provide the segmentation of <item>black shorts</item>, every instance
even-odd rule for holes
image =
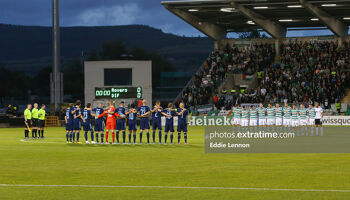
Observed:
[[[29,120],[28,118],[25,122],[25,128],[27,128],[27,124],[29,128],[32,126],[30,118]]]
[[[44,128],[45,126],[45,120],[40,120],[39,118],[38,123],[38,127],[40,128]]]
[[[315,119],[315,125],[322,125],[322,123],[320,119]]]
[[[38,127],[38,121],[40,121],[36,118],[33,118],[32,121],[32,126],[34,127]]]

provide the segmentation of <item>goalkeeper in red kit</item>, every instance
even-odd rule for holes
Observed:
[[[106,144],[108,144],[108,139],[109,131],[113,132],[112,133],[113,144],[117,144],[115,142],[115,138],[116,120],[116,116],[119,117],[120,117],[120,115],[116,113],[114,113],[115,107],[114,107],[112,102],[109,102],[109,108],[103,112],[103,113],[98,116],[100,118],[104,116],[105,115],[107,116],[106,125],[106,133],[105,137],[106,141]]]

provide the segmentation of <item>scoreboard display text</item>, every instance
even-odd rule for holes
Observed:
[[[120,99],[133,98],[142,98],[142,88],[140,87],[105,87],[101,88],[95,88],[95,99],[115,99],[122,98]]]

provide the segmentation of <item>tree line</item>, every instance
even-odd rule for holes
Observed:
[[[100,49],[91,51],[81,57],[76,57],[68,59],[62,63],[62,71],[64,75],[64,95],[71,95],[73,99],[83,99],[84,93],[84,85],[83,62],[84,60],[89,61],[117,60],[152,60],[152,84],[154,88],[158,87],[160,83],[160,73],[173,70],[172,64],[156,52],[150,52],[143,48],[138,46],[135,46],[129,49],[126,46],[123,42],[117,40],[103,43]],[[22,71],[15,71],[0,66],[0,80],[3,82],[0,85],[0,104],[2,104],[2,98],[7,97],[22,98],[29,95],[50,96],[50,74],[52,70],[52,66],[48,66],[42,69],[34,76],[30,76]]]

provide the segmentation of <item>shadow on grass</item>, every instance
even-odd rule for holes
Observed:
[[[117,145],[109,144],[65,144],[71,147],[78,147],[97,148],[138,148],[157,149],[170,149],[177,148],[204,148],[204,145],[198,144],[172,144],[174,145],[168,144],[167,145],[161,144],[115,144]]]

